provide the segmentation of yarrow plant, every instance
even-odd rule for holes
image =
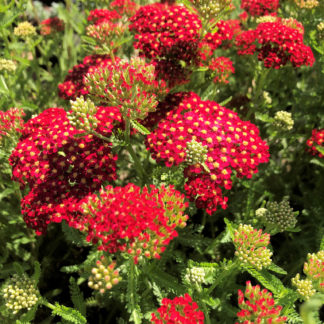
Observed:
[[[123,0],[76,0],[44,5],[44,1],[2,0],[0,7],[0,189],[0,319],[5,323],[124,323],[145,324],[281,323],[324,322],[320,310],[324,292],[323,227],[323,150],[324,37],[323,6],[320,1],[216,0],[163,0],[159,2]]]

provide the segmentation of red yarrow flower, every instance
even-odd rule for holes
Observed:
[[[96,25],[101,23],[104,22],[112,22],[117,20],[121,18],[121,17],[118,12],[114,10],[102,9],[94,9],[96,10],[91,10],[87,19],[88,21]]]
[[[49,18],[42,21],[40,26],[41,28],[40,33],[43,35],[48,35],[52,34],[56,32],[64,31],[64,24],[63,20],[62,20],[57,17],[52,17],[54,18]]]
[[[258,171],[258,164],[267,162],[269,157],[268,146],[259,136],[259,131],[257,127],[248,121],[242,121],[234,112],[211,101],[202,101],[195,93],[179,93],[167,97],[164,107],[169,112],[165,112],[165,117],[160,120],[156,129],[147,137],[146,142],[147,149],[152,153],[153,158],[169,167],[185,163],[184,174],[188,179],[185,185],[185,190],[189,198],[196,201],[197,207],[205,209],[210,214],[217,210],[219,204],[225,209],[227,199],[222,196],[221,188],[231,189],[232,183],[231,179],[232,169],[236,171],[236,176],[241,177],[245,176],[249,178]],[[193,165],[187,164],[188,150],[188,143],[194,140],[207,149],[205,167],[198,163]],[[164,116],[160,110],[160,116],[155,113],[153,119]],[[152,120],[150,114],[148,118],[150,124]]]
[[[260,23],[255,30],[250,30],[243,32],[236,37],[236,44],[238,47],[238,54],[243,55],[253,55],[254,53],[258,53],[258,60],[263,62],[265,67],[278,69],[290,62],[293,67],[299,67],[303,65],[312,66],[315,60],[311,48],[307,46],[303,43],[303,34],[301,31],[300,26],[289,27],[291,22],[281,21],[279,20],[275,22],[270,22]]]
[[[130,183],[124,187],[118,187],[106,186],[105,189],[101,189],[98,196],[93,194],[86,197],[80,207],[81,216],[74,226],[87,233],[87,240],[99,245],[99,249],[115,253],[118,251],[125,251],[133,256],[136,264],[141,256],[149,257],[160,258],[160,255],[172,239],[177,236],[176,227],[185,227],[188,216],[183,213],[188,206],[184,201],[184,195],[177,191],[172,187],[165,187],[157,188],[151,184],[149,189],[145,187],[142,189]]]
[[[173,300],[165,298],[162,299],[162,306],[157,309],[157,313],[152,313],[151,323],[158,324],[204,324],[204,313],[199,310],[197,303],[193,301],[190,295],[186,294],[182,297],[175,297]]]
[[[64,110],[60,108],[50,108],[28,121],[24,126],[20,140],[11,155],[9,161],[12,166],[13,180],[18,181],[23,189],[27,184],[31,190],[21,201],[23,215],[28,226],[36,230],[37,234],[44,233],[48,224],[52,222],[59,222],[64,219],[70,223],[75,215],[75,205],[86,195],[99,189],[104,181],[113,181],[116,177],[116,167],[115,162],[117,158],[111,152],[111,144],[91,135],[75,137],[75,135],[81,135],[82,132],[71,126]],[[98,107],[96,117],[99,122],[96,131],[106,136],[111,134],[114,122],[120,123],[121,117],[117,109],[112,107]]]
[[[321,158],[324,158],[324,154],[317,148],[319,147],[323,149],[324,149],[324,129],[313,129],[311,138],[308,139],[306,143],[309,148],[306,150],[310,153],[315,156],[317,156]]]
[[[279,316],[283,306],[276,306],[273,297],[272,299],[272,294],[265,289],[261,290],[260,285],[252,286],[250,281],[246,281],[246,288],[244,293],[240,290],[238,290],[238,303],[241,310],[237,314],[239,322],[236,322],[236,324],[242,323],[247,324],[251,324],[266,323],[273,324],[275,323],[280,324],[284,324],[287,320],[287,316]]]
[[[229,82],[228,79],[229,78],[231,74],[235,72],[235,70],[233,66],[233,63],[229,58],[223,57],[212,58],[211,60],[208,67],[212,72],[213,70],[213,77],[214,75],[213,82],[216,83],[225,83],[225,84]]]
[[[252,16],[261,16],[268,15],[277,11],[279,7],[279,0],[242,0],[241,3],[241,8],[245,10]]]
[[[125,15],[128,17],[130,17],[134,15],[139,8],[139,5],[136,3],[130,0],[115,0],[110,3],[110,8],[117,11],[120,15]]]

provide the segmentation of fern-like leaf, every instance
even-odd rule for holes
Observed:
[[[70,227],[64,220],[62,223],[62,230],[67,241],[68,241],[80,247],[89,246],[90,246],[90,243],[87,242],[84,235],[79,231],[77,229]]]
[[[87,322],[85,317],[78,311],[72,308],[61,305],[59,303],[55,303],[53,310],[52,308],[52,313],[53,315],[57,315],[70,322],[76,324],[86,324]]]
[[[86,316],[86,305],[84,299],[83,293],[81,291],[74,278],[72,277],[70,277],[70,283],[69,287],[70,291],[71,299],[75,308],[84,316]]]

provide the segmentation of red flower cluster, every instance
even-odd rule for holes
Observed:
[[[279,7],[279,0],[242,0],[241,3],[241,8],[245,10],[252,16],[261,16],[268,15],[272,13],[277,11]]]
[[[258,54],[258,60],[263,61],[266,68],[273,68],[278,69],[291,61],[292,67],[299,67],[303,65],[312,66],[314,62],[314,57],[311,48],[303,44],[303,35],[298,29],[292,28],[279,21],[271,22],[260,23],[255,30],[249,30],[241,33],[236,39],[236,44],[238,47],[238,53],[241,55],[253,55],[256,51]]]
[[[208,66],[215,76],[213,80],[214,83],[229,83],[228,79],[231,74],[235,72],[235,70],[233,66],[233,62],[228,58],[224,57],[218,57],[216,58],[212,58]]]
[[[138,262],[138,258],[143,255],[148,258],[153,257],[158,258],[172,239],[177,236],[176,227],[185,227],[188,216],[183,214],[188,205],[184,202],[184,196],[172,187],[166,187],[157,188],[152,185],[150,189],[146,188],[142,189],[130,183],[125,187],[116,187],[108,186],[104,189],[100,191],[99,196],[95,195],[89,195],[80,206],[80,210],[83,215],[74,226],[88,233],[87,240],[95,244],[99,243],[99,249],[108,251],[115,254],[118,250],[125,251],[133,256],[136,263]]]
[[[28,226],[36,230],[38,234],[44,233],[49,222],[59,222],[64,219],[70,222],[75,214],[75,206],[78,201],[91,192],[99,189],[104,181],[111,181],[116,178],[115,169],[116,171],[115,160],[118,158],[111,153],[110,144],[90,135],[79,137],[73,137],[81,132],[70,125],[65,111],[60,108],[50,108],[28,121],[24,126],[20,140],[9,159],[13,169],[13,180],[18,181],[23,189],[28,184],[30,191],[21,201],[23,215]],[[112,107],[99,107],[96,117],[99,121],[97,130],[105,135],[110,134],[114,121],[120,122],[121,117],[117,109]]]
[[[114,10],[102,9],[94,9],[96,10],[91,10],[87,19],[88,21],[96,25],[102,23],[102,22],[113,21],[120,19],[121,17],[118,12]]]
[[[204,208],[210,214],[217,210],[219,204],[225,209],[227,198],[222,196],[221,186],[231,190],[232,183],[231,179],[232,167],[236,172],[237,177],[247,176],[249,178],[258,171],[257,167],[259,163],[267,162],[269,157],[268,146],[259,136],[259,131],[257,127],[248,121],[243,121],[233,112],[211,101],[202,101],[195,93],[180,93],[167,97],[166,109],[171,109],[159,123],[157,127],[147,138],[146,143],[147,149],[151,151],[152,157],[159,162],[163,161],[168,167],[182,163],[188,164],[188,143],[195,141],[201,144],[202,150],[207,149],[205,168],[200,164],[188,165],[184,171],[188,179],[184,189],[191,200],[195,200],[198,208]],[[209,172],[205,171],[207,166]]]
[[[131,24],[128,28],[136,33],[134,47],[140,50],[140,55],[144,56],[150,59],[154,59],[157,66],[157,71],[159,71],[165,80],[167,75],[168,79],[173,85],[180,81],[174,81],[173,78],[177,76],[179,78],[178,72],[185,69],[181,68],[179,61],[182,60],[188,65],[197,65],[199,60],[198,47],[201,27],[201,23],[197,15],[189,12],[184,6],[170,5],[156,3],[141,7],[134,16],[130,18]]]
[[[139,7],[139,5],[134,2],[130,0],[115,0],[110,3],[110,8],[114,9],[115,10],[121,15],[125,15],[129,17],[133,16],[135,14]]]
[[[309,147],[307,150],[313,155],[315,156],[316,155],[321,158],[324,158],[324,154],[319,151],[317,147],[317,146],[323,148],[324,150],[324,129],[313,129],[312,131],[312,135],[310,139],[308,139],[306,143]]]
[[[197,303],[193,301],[190,295],[186,294],[182,297],[176,297],[172,300],[165,298],[162,299],[162,306],[157,309],[158,314],[152,313],[151,323],[158,324],[204,324],[204,313],[198,309]]]
[[[20,133],[23,126],[24,122],[22,118],[25,114],[22,109],[18,108],[10,108],[7,112],[0,111],[0,142],[1,144],[2,137],[13,137],[15,133]]]
[[[58,85],[59,92],[59,96],[64,99],[69,100],[74,100],[78,97],[87,95],[89,91],[85,88],[83,77],[88,73],[99,67],[106,67],[113,63],[111,61],[108,55],[92,55],[85,57],[82,63],[75,66],[69,71],[63,83]],[[117,57],[116,60],[120,60]]]
[[[52,17],[54,18],[49,18],[42,21],[41,24],[41,28],[40,33],[43,35],[48,35],[52,34],[56,32],[59,32],[64,30],[64,22],[60,19],[57,17]]]
[[[276,306],[273,297],[272,299],[272,294],[265,289],[261,290],[259,285],[254,286],[253,287],[249,281],[246,284],[246,289],[244,293],[240,290],[238,290],[238,302],[241,309],[237,314],[239,321],[235,324],[242,323],[246,324],[271,323],[283,324],[287,322],[287,317],[283,316],[279,316],[283,306]]]

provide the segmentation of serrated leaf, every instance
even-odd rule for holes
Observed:
[[[130,121],[133,128],[134,128],[143,135],[149,135],[151,133],[147,128],[142,125],[136,120],[132,120]]]
[[[87,322],[85,317],[76,310],[72,308],[62,305],[58,304],[60,303],[55,303],[53,310],[52,308],[52,313],[53,315],[57,315],[61,317],[66,320],[75,324],[86,324]]]
[[[271,264],[267,269],[280,274],[286,275],[287,273],[286,271],[277,265],[273,263],[271,263]]]
[[[75,308],[84,316],[86,316],[86,307],[83,294],[80,289],[75,280],[73,277],[70,277],[69,283],[70,282],[69,288],[70,290],[71,299]]]

